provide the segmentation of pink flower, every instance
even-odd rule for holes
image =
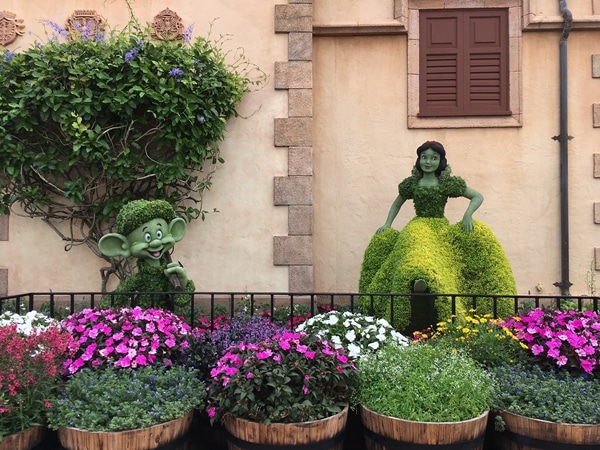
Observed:
[[[544,348],[543,346],[538,344],[533,344],[535,345],[531,346],[531,350],[534,355],[538,355],[544,352]]]
[[[261,351],[256,354],[257,359],[262,360],[267,359],[273,355],[273,353],[271,349],[266,349],[263,351]]]

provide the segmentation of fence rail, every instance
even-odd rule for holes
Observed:
[[[171,309],[185,316],[192,326],[201,317],[212,320],[217,316],[222,314],[231,315],[242,309],[251,314],[261,310],[275,317],[277,312],[285,314],[289,323],[294,324],[294,317],[313,315],[324,309],[336,308],[373,314],[375,300],[389,299],[390,311],[394,311],[393,304],[401,299],[409,299],[413,302],[428,301],[433,302],[436,298],[443,297],[451,300],[452,314],[456,313],[457,300],[464,304],[466,300],[476,310],[479,300],[493,301],[493,316],[497,318],[497,305],[499,298],[506,302],[509,298],[514,306],[514,312],[542,306],[555,308],[599,311],[600,296],[571,296],[567,297],[543,295],[519,295],[515,296],[501,295],[438,294],[376,293],[300,293],[278,292],[197,292],[186,294],[190,296],[189,304],[183,308],[175,306],[175,296],[183,294],[181,292],[161,293],[119,293],[120,296],[126,295],[129,299],[129,304],[136,305],[136,300],[141,295],[149,296],[152,306],[155,299],[163,298],[166,294],[170,300]],[[114,305],[116,293],[88,292],[32,292],[15,295],[0,297],[0,312],[9,311],[23,313],[33,310],[44,312],[50,316],[60,319],[73,312],[89,307]],[[394,326],[394,316],[389,320]]]

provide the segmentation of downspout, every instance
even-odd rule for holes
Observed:
[[[566,7],[566,0],[559,0],[560,11],[564,19],[563,30],[559,45],[560,87],[560,134],[551,138],[560,142],[560,190],[561,254],[561,281],[553,284],[561,289],[561,295],[566,296],[570,296],[570,287],[572,284],[569,280],[569,220],[568,201],[569,197],[568,192],[568,141],[573,137],[568,135],[568,107],[567,84],[567,41],[571,28],[573,19],[571,11]]]

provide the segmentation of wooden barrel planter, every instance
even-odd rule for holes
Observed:
[[[228,434],[228,450],[267,450],[271,448],[279,450],[343,450],[344,432],[348,414],[348,406],[343,411],[331,417],[319,420],[299,423],[279,423],[265,424],[254,422],[239,418],[235,418],[228,415],[224,417],[224,424]]]
[[[395,450],[405,448],[413,450],[424,449],[431,449],[434,445],[439,445],[446,449],[454,448],[464,450],[483,450],[488,416],[488,410],[478,417],[464,421],[456,422],[422,422],[405,420],[379,414],[361,404],[360,408],[364,431],[366,450]]]
[[[0,450],[30,450],[37,446],[44,438],[46,431],[46,426],[33,426],[21,432],[5,436],[0,443]]]
[[[120,449],[135,450],[152,450],[173,442],[183,437],[188,431],[191,425],[193,417],[193,410],[183,417],[147,428],[115,432],[93,432],[70,427],[62,427],[58,429],[58,438],[61,445],[68,450],[79,450],[83,449],[92,450]]]
[[[600,448],[600,424],[583,425],[579,424],[565,424],[530,418],[502,410],[501,415],[505,423],[505,431],[495,434],[496,445],[503,450],[521,450],[554,448],[564,450],[570,449],[577,450],[591,450]]]

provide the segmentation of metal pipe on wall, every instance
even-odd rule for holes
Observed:
[[[569,280],[569,219],[568,202],[569,198],[568,191],[568,141],[573,137],[568,135],[568,106],[567,83],[567,43],[573,20],[571,11],[567,8],[566,0],[559,0],[560,11],[564,21],[562,34],[559,45],[560,94],[560,134],[551,138],[560,142],[560,216],[561,230],[560,234],[561,248],[561,281],[553,284],[561,289],[561,294],[565,296],[570,296],[570,287],[572,284]]]

